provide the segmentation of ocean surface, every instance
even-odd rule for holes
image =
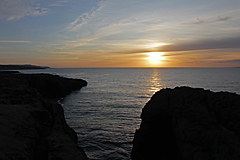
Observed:
[[[163,68],[159,69],[135,68],[101,68],[95,69],[77,68],[71,69],[63,68],[59,69],[33,70],[25,70],[20,72],[27,73],[49,73],[71,78],[80,78],[88,81],[88,86],[83,88],[79,91],[74,92],[61,100],[64,109],[67,122],[77,133],[79,140],[79,144],[90,158],[96,160],[129,160],[132,147],[132,143],[135,131],[139,126],[141,122],[140,116],[142,108],[155,92],[163,88],[173,88],[177,86],[189,86],[197,88],[202,88],[209,89],[213,91],[225,91],[234,92],[240,94],[240,68]]]

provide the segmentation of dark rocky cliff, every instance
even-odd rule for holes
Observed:
[[[178,87],[174,89],[164,89],[156,93],[144,107],[141,115],[142,121],[140,128],[136,131],[133,143],[132,156],[131,154],[133,160],[215,160],[213,159],[222,160],[240,160],[240,96],[236,94],[224,92],[215,93],[208,90],[200,89],[195,89],[187,87]]]
[[[88,159],[82,148],[77,145],[77,136],[74,130],[71,129],[66,123],[62,107],[57,103],[56,99],[65,96],[75,90],[77,90],[87,85],[86,81],[82,80],[62,78],[62,77],[45,74],[28,75],[11,72],[0,72],[0,159],[13,160],[84,160]]]

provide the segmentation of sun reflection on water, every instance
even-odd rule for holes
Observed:
[[[148,92],[149,95],[153,95],[153,94],[161,89],[163,85],[161,78],[160,71],[160,69],[152,69],[152,71],[149,81],[150,86]]]

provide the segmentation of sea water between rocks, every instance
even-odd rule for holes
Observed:
[[[240,68],[56,68],[58,69],[34,70],[25,70],[20,72],[25,73],[48,73],[62,76],[70,78],[80,78],[88,81],[88,86],[83,88],[79,91],[73,93],[69,95],[62,101],[66,119],[68,124],[76,131],[79,139],[79,144],[85,151],[89,158],[97,160],[129,160],[131,152],[134,134],[136,129],[138,129],[141,121],[140,116],[141,110],[154,93],[163,88],[173,88],[177,86],[188,86],[196,88],[200,88],[209,89],[213,91],[225,91],[234,92],[240,94]]]

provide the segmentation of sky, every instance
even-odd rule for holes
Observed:
[[[0,0],[0,64],[31,64],[45,66],[49,66],[53,68],[129,67],[240,67],[240,0],[137,0]]]

